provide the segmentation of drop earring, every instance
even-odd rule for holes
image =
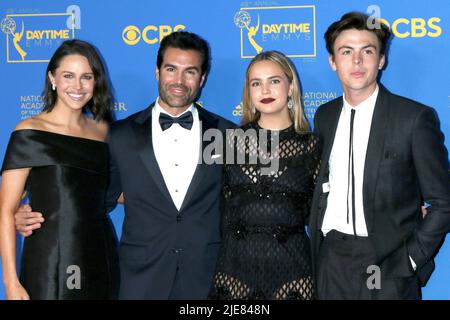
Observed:
[[[52,83],[52,90],[55,91],[56,89],[56,87],[54,83]]]
[[[292,110],[290,109],[292,109],[294,105],[293,100],[291,96],[288,96],[288,101],[287,105],[288,109]]]

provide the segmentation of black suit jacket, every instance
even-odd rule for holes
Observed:
[[[446,234],[450,229],[450,186],[448,154],[444,144],[444,137],[440,129],[439,122],[433,109],[408,99],[390,93],[384,87],[380,86],[372,121],[366,156],[363,183],[363,201],[365,218],[369,237],[372,241],[377,257],[377,263],[381,268],[383,275],[395,277],[406,277],[414,274],[409,258],[410,255],[416,264],[419,277],[424,286],[434,268],[433,257],[437,252]],[[328,181],[329,170],[328,163],[340,114],[344,100],[340,97],[320,107],[315,114],[315,130],[323,143],[322,163],[315,189],[309,227],[312,240],[314,268],[316,263],[322,237],[320,232],[327,203],[328,193],[322,193],[322,184]],[[430,204],[426,218],[422,219],[420,208],[424,201]]]
[[[125,214],[119,250],[121,272],[120,299],[168,299],[177,274],[177,296],[187,299],[205,299],[211,285],[220,242],[220,216],[219,207],[222,178],[222,166],[218,164],[198,164],[180,211],[175,207],[158,166],[154,153],[152,143],[151,116],[152,106],[127,118],[116,122],[110,127],[109,144],[111,157],[110,174],[110,183],[107,198],[108,212],[115,207],[118,196],[123,192],[125,197]],[[196,105],[201,123],[203,132],[211,128],[218,128],[223,132],[234,124]],[[208,144],[204,141],[203,148]]]

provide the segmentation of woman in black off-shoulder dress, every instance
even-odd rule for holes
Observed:
[[[103,65],[94,48],[84,41],[72,40],[65,42],[59,47],[50,61],[47,69],[44,111],[39,116],[23,121],[11,135],[2,168],[2,188],[0,192],[1,241],[2,263],[7,299],[117,299],[119,274],[116,247],[117,240],[113,226],[105,211],[104,202],[108,178],[108,145],[104,141],[107,130],[107,122],[111,119],[110,98]],[[42,213],[44,220],[41,227],[24,240],[20,272],[18,278],[15,263],[15,236],[13,215],[17,209],[24,188],[27,193],[33,211]],[[87,116],[87,112],[92,113],[92,118]]]
[[[293,65],[283,54],[275,51],[261,52],[250,63],[247,69],[243,101],[244,114],[242,127],[232,135],[227,136],[226,145],[227,161],[232,158],[232,162],[225,163],[222,209],[222,243],[210,298],[221,299],[309,300],[315,298],[312,274],[309,239],[305,229],[309,213],[315,180],[319,165],[319,139],[309,132],[309,127],[301,109],[299,84]]]

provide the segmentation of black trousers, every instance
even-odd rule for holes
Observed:
[[[317,265],[316,281],[318,298],[324,300],[377,300],[420,299],[421,295],[419,283],[417,276],[406,277],[402,278],[394,278],[383,275],[383,271],[375,263],[376,259],[375,255],[375,251],[368,237],[357,237],[332,230],[326,235],[321,245]]]

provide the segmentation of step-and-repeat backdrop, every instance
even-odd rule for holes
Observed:
[[[125,0],[67,1],[1,0],[0,5],[0,88],[1,92],[0,113],[0,155],[2,160],[11,131],[20,120],[37,115],[42,109],[42,92],[47,62],[56,48],[66,39],[79,38],[91,42],[97,46],[106,61],[116,97],[115,111],[118,120],[148,106],[157,97],[157,84],[155,80],[156,55],[160,40],[166,35],[177,30],[188,30],[199,34],[209,41],[212,51],[212,69],[199,100],[204,107],[238,123],[242,112],[240,103],[246,65],[258,51],[274,49],[281,51],[290,56],[296,65],[301,79],[305,111],[311,121],[318,106],[341,95],[342,91],[335,73],[330,70],[323,35],[330,23],[338,19],[346,12],[355,10],[382,17],[391,28],[395,36],[391,45],[388,65],[381,78],[382,83],[393,92],[419,101],[435,108],[440,118],[442,130],[447,137],[446,144],[450,149],[450,2],[446,0],[425,1],[421,0],[350,0],[342,1],[320,0],[260,0],[250,1],[228,0],[197,0],[193,1],[175,0]],[[436,269],[424,292],[424,299],[450,299],[450,237],[436,256]],[[120,237],[123,216],[123,208],[118,208],[111,214]],[[0,284],[0,298],[4,299],[4,287]]]

